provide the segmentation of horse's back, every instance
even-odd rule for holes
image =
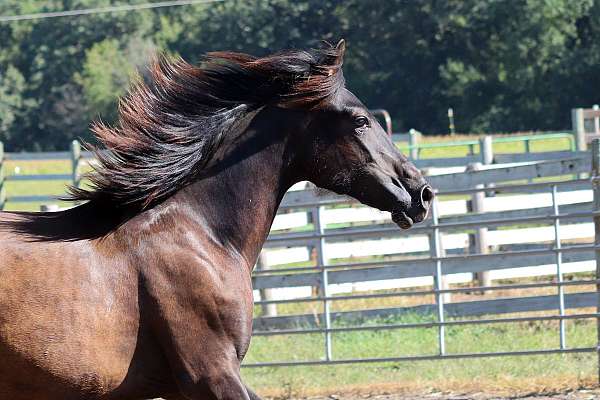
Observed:
[[[6,222],[19,218],[9,213],[0,213],[0,221],[5,222],[0,231],[0,360],[0,399],[77,398],[77,393],[98,394],[112,390],[123,382],[127,375],[136,345],[139,323],[137,295],[137,279],[133,270],[117,256],[111,257],[98,251],[92,241],[59,242],[55,241],[36,241],[6,228]]]

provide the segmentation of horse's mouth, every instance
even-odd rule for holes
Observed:
[[[404,229],[408,229],[413,226],[414,222],[412,218],[407,215],[404,211],[395,211],[391,213],[392,219],[393,222],[397,224],[400,228]]]

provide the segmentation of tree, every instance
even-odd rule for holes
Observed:
[[[64,148],[69,139],[87,135],[90,120],[100,117],[110,123],[115,121],[118,97],[124,94],[136,69],[143,71],[153,52],[158,51],[181,55],[190,62],[199,62],[205,52],[217,50],[231,50],[260,55],[284,49],[319,46],[321,40],[335,42],[343,37],[349,42],[344,71],[349,87],[371,108],[387,108],[391,113],[397,130],[416,128],[427,133],[447,132],[446,109],[451,106],[455,109],[457,129],[462,132],[488,132],[569,128],[569,108],[598,103],[597,85],[600,74],[600,0],[448,0],[444,1],[430,0],[230,0],[220,3],[131,12],[28,21],[0,25],[0,136],[11,150]],[[0,3],[0,15],[19,14],[123,4],[118,0],[5,0]]]
[[[145,36],[152,30],[153,14],[148,12],[101,14],[69,18],[44,19],[15,23],[11,25],[10,39],[11,49],[3,51],[9,54],[10,63],[16,67],[27,83],[23,91],[23,97],[32,101],[32,105],[28,111],[18,116],[13,124],[19,129],[13,129],[7,144],[13,150],[38,147],[49,149],[64,148],[69,139],[87,134],[91,111],[87,110],[83,87],[77,83],[77,74],[81,73],[86,53],[93,45],[111,37],[118,38],[126,44],[134,35]],[[14,14],[105,6],[116,2],[107,0],[77,0],[22,2],[15,0],[8,0],[3,12],[12,9]]]
[[[24,105],[24,101],[22,95],[24,89],[25,83],[24,79],[17,69],[10,65],[4,70],[0,70],[0,140],[6,140],[12,131],[13,125],[18,115],[23,111]]]
[[[123,50],[116,39],[107,39],[92,46],[87,52],[81,73],[75,73],[75,81],[81,85],[88,110],[94,110],[90,115],[91,119],[99,117],[110,123],[115,122],[117,115],[117,107],[118,99],[126,94],[131,82],[139,69],[143,69],[156,53],[155,45],[151,41],[142,39],[134,36],[127,44]]]

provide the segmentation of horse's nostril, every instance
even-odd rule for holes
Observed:
[[[421,195],[420,193],[421,200],[421,204],[426,208],[427,208],[434,197],[434,193],[432,188],[428,185],[425,185],[421,190]]]

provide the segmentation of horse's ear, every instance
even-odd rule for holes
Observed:
[[[343,59],[346,47],[345,41],[346,40],[342,39],[336,44],[335,48],[338,54],[336,58],[336,64],[341,65],[342,65],[343,61]]]

